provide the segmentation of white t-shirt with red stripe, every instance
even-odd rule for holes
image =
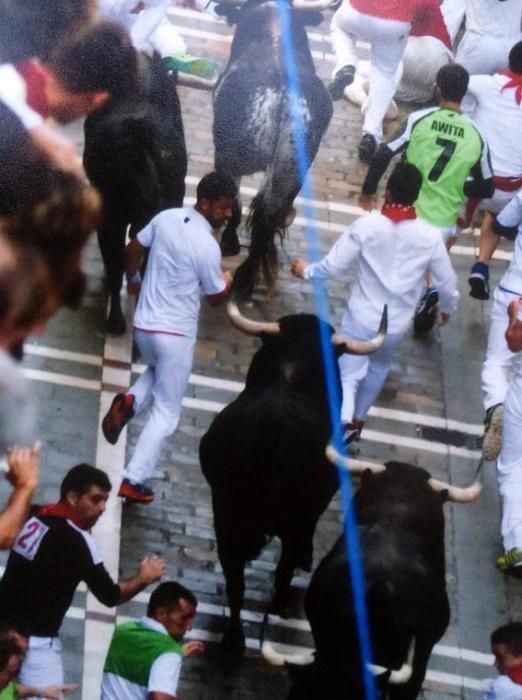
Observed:
[[[141,330],[182,335],[196,337],[201,295],[219,295],[226,287],[221,268],[221,255],[218,243],[212,235],[212,229],[208,221],[192,207],[165,210],[152,219],[150,223],[136,235],[139,243],[150,250],[147,266],[134,318],[134,327]]]

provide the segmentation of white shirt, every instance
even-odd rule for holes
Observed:
[[[196,337],[201,295],[212,295],[221,293],[226,287],[221,268],[221,255],[219,246],[212,234],[212,229],[207,220],[192,207],[166,210],[154,217],[150,223],[136,235],[140,244],[150,249],[147,267],[134,318],[134,327],[141,330],[177,334],[192,337]]]
[[[102,700],[146,700],[150,692],[158,692],[175,697],[179,680],[182,658],[178,653],[166,652],[157,657],[150,669],[148,684],[146,688],[111,673],[104,672],[101,696]],[[145,616],[139,619],[139,624],[149,629],[168,635],[166,628],[153,618]]]
[[[507,675],[501,675],[493,680],[489,681],[483,700],[522,700],[522,685],[516,684]]]
[[[395,223],[380,213],[375,211],[356,220],[340,237],[325,258],[306,267],[304,271],[304,279],[343,275],[354,259],[359,261],[359,270],[347,303],[350,312],[364,327],[377,329],[384,305],[388,304],[388,329],[390,333],[400,333],[407,328],[414,314],[424,288],[425,273],[429,269],[439,293],[441,311],[451,313],[456,309],[459,296],[456,286],[457,280],[440,233],[418,219],[408,220]]]
[[[0,64],[0,100],[10,108],[22,123],[25,128],[29,130],[40,126],[43,122],[42,117],[27,105],[26,98],[26,87],[25,82],[21,75],[17,72],[14,66],[10,64]]]
[[[522,237],[521,233],[522,229],[522,190],[518,192],[497,216],[497,220],[502,226],[509,227],[513,227],[518,226],[518,233],[514,243],[514,253],[511,261],[507,269],[499,283],[500,287],[522,296]]]
[[[466,0],[466,30],[482,34],[486,34],[502,38],[513,37],[515,42],[520,34],[522,11],[522,0]]]
[[[474,110],[470,115],[486,140],[489,146],[493,171],[495,175],[507,177],[516,177],[522,175],[522,140],[519,136],[522,132],[522,104],[518,105],[515,96],[515,89],[511,88],[501,89],[510,80],[506,75],[496,74],[491,76],[487,75],[472,75],[469,82],[468,93],[474,99]]]
[[[138,0],[99,0],[98,6],[100,14],[107,18],[122,24],[130,34],[133,45],[139,50],[144,50],[148,48],[150,39],[164,17],[170,5],[170,0],[144,0],[145,8],[138,13],[130,12],[138,5]]]

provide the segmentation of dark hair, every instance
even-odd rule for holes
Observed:
[[[499,627],[492,632],[491,637],[491,645],[502,644],[506,645],[515,656],[522,655],[522,622],[512,622]]]
[[[441,67],[438,72],[436,78],[436,84],[440,91],[442,98],[454,102],[460,103],[467,91],[469,82],[469,73],[464,67],[456,63],[450,63]]]
[[[422,183],[422,175],[418,168],[414,165],[404,161],[397,164],[393,170],[387,182],[386,190],[389,194],[393,203],[407,205],[411,205],[417,200]]]
[[[9,660],[9,658],[15,654],[22,654],[23,651],[14,635],[16,633],[26,636],[26,634],[20,631],[14,626],[1,620],[0,623],[0,671],[4,670]]]
[[[152,593],[150,597],[147,609],[147,615],[152,618],[159,607],[165,607],[171,608],[177,605],[180,599],[186,600],[195,607],[197,606],[197,600],[194,594],[188,589],[182,585],[174,581],[168,581],[160,584]]]
[[[233,198],[237,197],[238,191],[237,185],[230,176],[216,172],[211,172],[203,177],[198,184],[197,189],[197,201],[201,201],[202,199],[215,200],[225,197]]]
[[[509,55],[509,66],[510,70],[519,74],[522,74],[522,41],[518,41],[511,49]]]
[[[79,94],[92,92],[107,91],[112,95],[125,95],[137,90],[138,78],[137,53],[126,31],[117,23],[104,20],[99,20],[92,24],[87,25],[74,34],[61,41],[49,57],[48,64],[62,86],[72,93]]]
[[[71,468],[64,478],[60,488],[60,496],[62,500],[71,491],[81,495],[87,492],[91,486],[97,486],[106,491],[110,491],[112,487],[110,480],[105,472],[84,462]]]
[[[85,276],[81,269],[81,253],[89,237],[94,231],[100,219],[101,201],[97,191],[70,173],[44,166],[40,169],[37,162],[34,169],[24,181],[20,181],[20,199],[15,211],[6,221],[5,234],[20,246],[29,246],[39,255],[46,265],[49,276],[49,291],[54,291],[60,303],[76,309],[82,298],[85,287]]]
[[[50,50],[65,36],[75,31],[91,18],[94,12],[95,5],[94,0],[27,0],[0,0],[0,62],[10,62],[14,63],[33,56],[45,58]]]

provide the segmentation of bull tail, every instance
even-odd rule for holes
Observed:
[[[287,231],[287,220],[292,208],[293,195],[289,204],[280,207],[275,211],[270,211],[265,189],[254,197],[251,204],[246,226],[251,236],[251,243],[248,257],[238,269],[234,277],[233,293],[239,298],[248,298],[261,277],[270,291],[274,288],[277,277],[278,255],[275,240],[277,236],[282,241]]]

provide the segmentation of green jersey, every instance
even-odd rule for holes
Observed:
[[[488,147],[474,123],[461,113],[449,109],[434,107],[412,113],[405,121],[399,130],[386,145],[394,153],[404,150],[406,160],[416,166],[423,176],[423,183],[415,207],[420,218],[432,224],[442,227],[452,226],[456,223],[460,206],[465,199],[464,184],[468,178],[487,180],[492,178]]]

